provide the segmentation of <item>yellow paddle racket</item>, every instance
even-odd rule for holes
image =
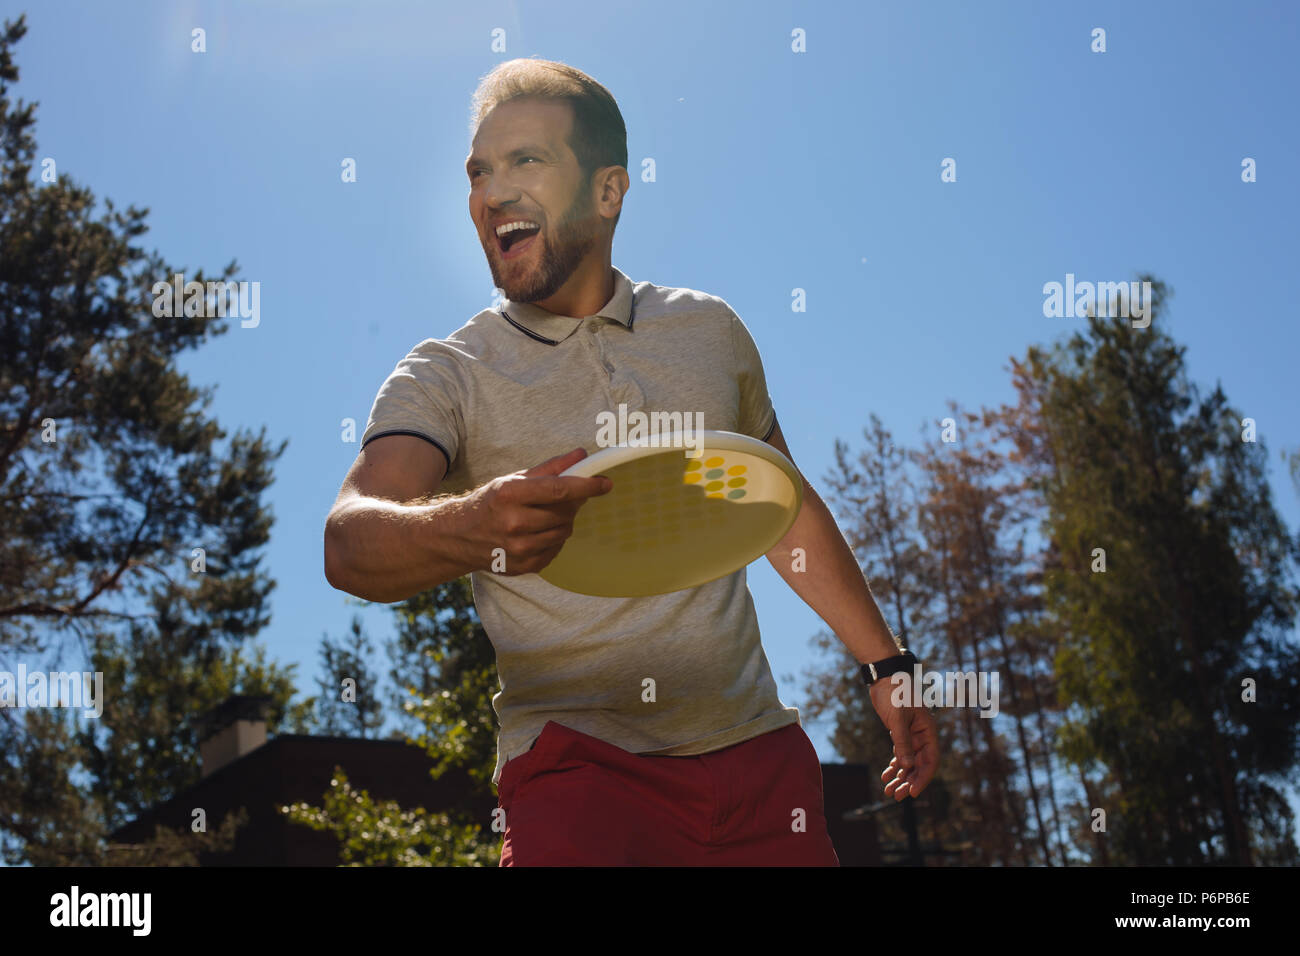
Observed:
[[[692,446],[702,448],[702,455],[691,458],[686,447],[671,447],[673,434],[657,436],[660,448],[643,441],[603,449],[570,467],[562,475],[607,476],[614,482],[611,492],[588,499],[576,515],[573,532],[555,559],[538,573],[544,580],[566,590],[594,596],[629,597],[656,595],[696,586],[736,572],[767,552],[782,539],[797,518],[802,502],[802,480],[795,466],[771,444],[740,434],[716,430],[698,431]]]

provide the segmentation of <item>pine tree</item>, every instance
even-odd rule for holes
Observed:
[[[1060,748],[1088,780],[1090,805],[1107,811],[1107,860],[1118,865],[1295,862],[1291,815],[1281,792],[1297,758],[1297,701],[1300,697],[1300,653],[1288,635],[1297,614],[1296,566],[1300,543],[1289,538],[1270,501],[1264,442],[1245,440],[1242,418],[1218,386],[1206,397],[1185,377],[1183,351],[1163,329],[1167,294],[1163,283],[1153,282],[1153,321],[1145,330],[1114,319],[1091,317],[1086,329],[1051,349],[1035,348],[1013,366],[1021,420],[1040,423],[1020,432],[1023,460],[1036,466],[1053,558],[1045,573],[1047,605],[1062,641],[1056,662],[1063,702],[1070,708]]]
[[[380,681],[368,662],[374,650],[359,617],[354,615],[347,638],[332,642],[328,636],[323,637],[320,649],[321,674],[318,680],[320,695],[314,700],[316,715],[314,727],[319,734],[372,738],[384,724],[384,709]]]
[[[228,330],[217,317],[159,318],[152,313],[152,287],[180,270],[135,244],[146,230],[147,209],[118,210],[108,198],[99,214],[93,192],[62,170],[54,182],[33,181],[35,107],[9,98],[19,73],[11,50],[27,31],[23,17],[0,30],[0,525],[0,660],[104,672],[105,710],[98,720],[67,711],[0,708],[0,849],[8,863],[111,863],[107,836],[114,827],[198,778],[195,719],[231,691],[270,691],[275,699],[270,729],[295,720],[289,669],[241,657],[240,648],[265,625],[271,581],[259,564],[272,519],[260,500],[283,447],[271,448],[263,435],[227,434],[204,412],[211,392],[196,387],[177,369],[176,356]],[[202,839],[163,834],[158,845],[134,855],[154,862],[189,862]]]
[[[997,673],[1002,731],[968,707],[960,713],[967,748],[980,754],[981,771],[994,774],[983,787],[994,802],[988,811],[1010,829],[997,857],[1003,862],[1063,863],[1065,857],[1050,846],[1057,830],[1050,743],[1042,738],[1055,732],[1049,705],[1055,695],[1050,663],[1042,652],[1040,577],[1025,543],[1033,512],[1023,481],[1013,473],[994,412],[966,413],[950,402],[950,416],[956,441],[929,442],[920,461],[928,480],[921,515],[936,594],[941,595],[943,612],[937,623],[950,648],[943,659],[957,670]]]

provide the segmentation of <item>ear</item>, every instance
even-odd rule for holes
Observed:
[[[609,166],[597,170],[593,183],[595,202],[595,206],[601,215],[612,220],[621,210],[624,196],[630,187],[630,180],[625,168],[621,166]]]

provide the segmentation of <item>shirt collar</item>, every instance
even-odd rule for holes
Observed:
[[[604,307],[592,316],[574,317],[551,313],[531,303],[517,302],[507,299],[503,301],[500,310],[503,318],[528,337],[545,344],[556,345],[571,335],[588,320],[599,317],[618,322],[631,331],[634,319],[633,285],[631,280],[616,267],[611,266],[614,277],[614,294]]]

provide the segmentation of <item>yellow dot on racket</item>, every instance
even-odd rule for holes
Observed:
[[[697,473],[689,473],[684,476],[684,483],[690,484],[699,482],[701,479],[701,475]]]
[[[725,460],[719,456],[715,456],[708,459],[705,463],[706,467],[712,468],[720,466]]]
[[[685,466],[685,468],[688,472],[697,470],[702,467],[702,462],[698,459],[690,459]]]
[[[738,477],[730,479],[727,483],[729,487],[743,487],[746,483],[746,479],[743,477]]]
[[[721,489],[723,486],[723,482],[719,481],[711,481],[705,485],[706,491],[712,492]]]
[[[705,496],[708,498],[716,498],[720,499],[724,497],[721,492],[713,492],[715,493],[710,493]]]
[[[726,470],[728,474],[737,475],[743,475],[748,468],[744,465],[735,465]]]

